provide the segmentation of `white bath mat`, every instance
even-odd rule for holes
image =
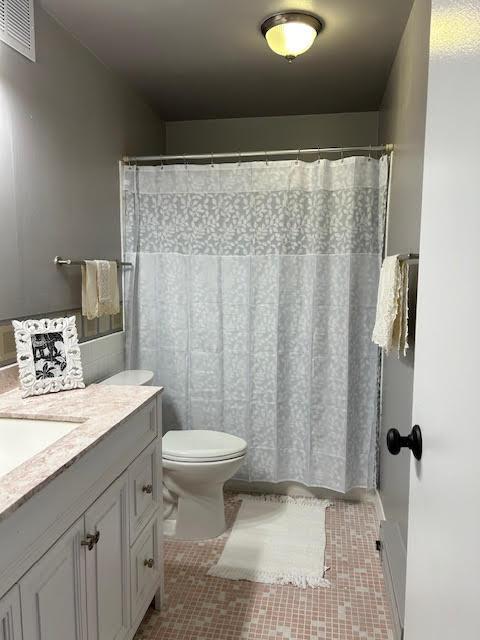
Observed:
[[[208,575],[235,580],[244,580],[272,584],[291,584],[301,587],[310,587],[329,586],[324,576],[325,572],[324,560],[326,540],[325,529],[325,512],[330,503],[324,500],[270,495],[266,496],[241,495],[242,503],[234,524],[218,563],[208,571]]]

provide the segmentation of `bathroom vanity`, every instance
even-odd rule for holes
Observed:
[[[17,389],[0,395],[0,449],[10,449],[6,461],[0,455],[0,639],[5,640],[102,640],[122,640],[132,638],[152,600],[160,608],[163,588],[162,549],[161,433],[161,388],[92,385],[86,389],[23,399]],[[44,428],[38,443],[31,435]],[[17,466],[8,470],[8,460]]]

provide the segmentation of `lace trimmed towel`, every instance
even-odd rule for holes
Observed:
[[[82,314],[90,320],[105,315],[114,315],[118,313],[120,309],[119,298],[119,291],[117,275],[117,265],[115,261],[92,260],[87,260],[82,268]]]
[[[399,255],[385,257],[381,270],[379,283],[376,319],[372,337],[372,341],[381,347],[388,354],[394,349],[397,353],[399,358],[402,353],[405,357],[408,346],[408,283],[409,269],[408,262],[399,260]]]

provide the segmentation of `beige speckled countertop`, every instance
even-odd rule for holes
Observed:
[[[17,509],[28,499],[77,460],[132,414],[164,389],[151,386],[113,386],[92,384],[85,389],[74,390],[23,399],[18,388],[0,395],[0,417],[81,422],[79,426],[51,445],[5,475],[0,477],[0,521]]]

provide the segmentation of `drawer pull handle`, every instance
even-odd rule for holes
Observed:
[[[85,538],[86,539],[81,540],[81,546],[87,546],[88,550],[93,550],[93,547],[98,543],[100,536],[100,532],[98,531],[94,534],[87,534]]]
[[[146,494],[152,494],[153,492],[153,485],[151,484],[147,484],[142,487],[142,491]]]
[[[152,558],[148,559],[145,559],[144,562],[144,566],[148,567],[149,568],[153,568],[154,566],[154,559]]]

